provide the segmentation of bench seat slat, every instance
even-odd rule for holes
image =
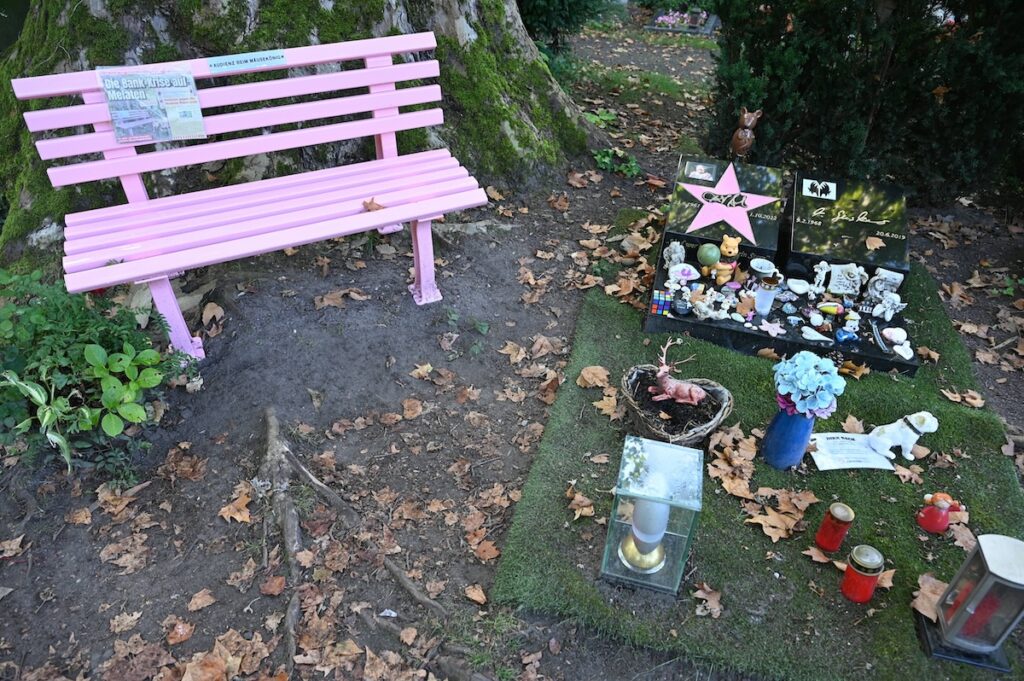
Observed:
[[[79,227],[116,217],[124,217],[149,213],[154,203],[164,208],[208,201],[212,202],[234,196],[245,195],[252,191],[254,184],[258,184],[260,192],[291,188],[298,190],[307,185],[354,176],[373,171],[422,164],[431,164],[439,160],[452,159],[450,152],[446,149],[438,149],[385,159],[374,160],[270,178],[253,183],[241,183],[163,197],[149,201],[121,204],[67,214],[65,220],[67,227],[65,235],[76,234]]]
[[[476,189],[345,217],[217,244],[209,245],[136,261],[115,264],[84,272],[67,274],[65,280],[69,292],[82,292],[102,287],[166,276],[172,273],[211,265],[357,233],[382,226],[422,219],[487,204],[487,198],[483,189]]]
[[[204,117],[203,122],[206,134],[210,136],[241,131],[369,112],[379,109],[400,107],[440,101],[441,91],[438,85],[427,85],[390,92],[333,98],[324,100],[285,105],[263,109],[234,112]],[[101,131],[77,135],[40,140],[36,145],[42,160],[49,160],[124,148],[124,144],[118,142],[113,131]]]
[[[89,237],[68,239],[65,243],[65,251],[68,256],[82,256],[78,258],[65,258],[66,271],[74,271],[121,258],[123,253],[132,253],[142,244],[147,244],[153,240],[171,238],[170,245],[179,244],[185,248],[195,239],[201,239],[205,230],[227,224],[265,218],[279,226],[290,220],[316,221],[321,218],[314,210],[333,210],[345,202],[355,201],[355,205],[361,210],[363,201],[374,197],[380,202],[385,201],[379,196],[405,189],[425,193],[421,187],[468,177],[468,172],[456,163],[450,167],[410,177],[398,177],[388,181],[380,180],[305,197],[268,201],[257,195],[251,196],[247,204],[241,204],[230,210],[223,210],[178,220],[168,219],[149,225],[133,227]]]
[[[81,271],[101,269],[109,262],[128,262],[157,256],[164,257],[175,252],[234,241],[238,239],[265,235],[296,227],[349,217],[365,212],[363,201],[371,197],[364,196],[300,210],[263,215],[257,210],[244,211],[231,221],[218,221],[206,227],[180,234],[156,235],[119,245],[65,257],[63,262],[66,273],[70,274]],[[381,204],[389,207],[418,202],[451,194],[477,189],[480,185],[460,168],[448,173],[450,179],[440,179],[418,187],[392,188],[375,192],[373,197]]]
[[[197,91],[200,107],[204,109],[229,106],[359,88],[386,83],[403,82],[438,77],[439,67],[437,60],[429,60],[373,69],[361,69],[287,78],[265,82],[240,84],[201,89]],[[107,103],[96,104],[83,104],[25,112],[24,118],[30,131],[39,132],[111,121]]]
[[[162,170],[175,167],[200,164],[207,162],[282,150],[417,128],[438,125],[443,122],[442,109],[430,109],[387,117],[339,123],[245,138],[220,141],[120,158],[114,158],[49,168],[47,172],[53,185],[59,187],[78,183]]]
[[[88,243],[120,244],[131,238],[131,233],[141,233],[146,226],[159,225],[162,232],[170,229],[180,221],[214,215],[225,215],[234,210],[259,205],[275,210],[280,203],[300,199],[307,205],[318,205],[326,201],[323,197],[329,194],[335,196],[344,190],[364,193],[373,190],[366,187],[375,183],[398,181],[421,185],[420,177],[434,174],[438,171],[459,169],[459,162],[451,156],[428,162],[368,169],[359,176],[348,175],[275,188],[257,182],[240,185],[251,190],[246,192],[234,192],[219,197],[216,192],[196,192],[179,196],[197,195],[192,201],[169,203],[164,198],[145,202],[145,210],[127,215],[112,214],[111,218],[66,228],[65,251],[70,254],[90,250]]]
[[[284,49],[285,63],[283,67],[279,64],[264,65],[233,71],[230,75],[309,66],[331,62],[358,60],[374,56],[390,55],[432,50],[436,47],[436,40],[432,31],[412,34]],[[86,91],[99,89],[97,71],[84,71],[14,79],[12,83],[17,99],[31,99],[78,94]],[[189,70],[197,78],[215,77],[220,74],[212,74],[206,58],[160,63],[165,70]],[[126,72],[145,72],[153,69],[150,65],[139,67],[123,67]]]

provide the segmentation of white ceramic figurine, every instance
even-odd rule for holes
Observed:
[[[899,447],[904,458],[908,460],[914,460],[913,449],[919,437],[927,433],[932,433],[937,431],[939,425],[937,420],[930,412],[922,411],[904,417],[892,423],[876,427],[868,435],[868,444],[877,453],[885,456],[890,459],[895,458],[894,447]]]

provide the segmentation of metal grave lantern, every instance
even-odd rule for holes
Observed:
[[[1024,541],[1000,535],[988,534],[979,536],[976,545],[942,596],[937,607],[939,627],[924,621],[925,647],[932,656],[1003,671],[1011,670],[1001,645],[1024,616]]]
[[[602,567],[602,578],[673,594],[678,591],[702,505],[703,453],[699,450],[632,436],[627,437],[624,445]]]

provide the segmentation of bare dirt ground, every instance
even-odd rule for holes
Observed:
[[[596,284],[578,243],[628,207],[644,210],[663,204],[666,188],[605,173],[581,188],[560,182],[541,194],[502,198],[444,231],[436,243],[443,302],[419,309],[405,290],[411,259],[406,235],[331,242],[191,274],[185,288],[216,282],[211,299],[224,313],[212,324],[200,391],[169,390],[162,422],[142,435],[152,446],[137,462],[143,487],[129,496],[95,492],[100,480],[50,468],[24,484],[7,465],[0,483],[0,578],[0,627],[0,679],[215,679],[232,672],[247,678],[287,679],[289,602],[298,602],[293,678],[389,679],[443,677],[455,679],[730,679],[734,676],[650,651],[627,648],[576,625],[491,606],[486,599],[503,541],[571,343],[581,288]],[[1021,277],[1021,215],[962,207],[917,212],[914,248],[947,287],[947,301],[975,355],[986,398],[1012,423],[1021,424],[1019,291],[990,294],[1005,276]],[[622,126],[613,131],[648,171],[664,179],[675,169],[678,137],[700,129],[702,111],[657,98],[631,109],[582,82],[574,94],[590,109],[611,105],[622,112]],[[351,524],[308,485],[297,481],[289,488],[301,522],[298,580],[293,577],[259,470],[267,454],[265,407],[274,407],[294,454],[358,513]],[[585,56],[630,55],[623,63],[678,76],[678,54],[619,35],[590,33],[578,48]],[[22,485],[40,509],[22,524],[26,506]],[[706,74],[704,54],[690,62]]]

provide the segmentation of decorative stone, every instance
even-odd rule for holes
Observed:
[[[787,324],[794,327],[802,325],[804,321],[801,317],[797,316],[787,316]]]
[[[899,345],[907,341],[908,337],[907,331],[900,327],[891,327],[883,330],[881,334],[884,339],[895,345]]]
[[[681,316],[685,316],[691,314],[693,307],[689,300],[681,299],[673,300],[672,309],[674,313]]]
[[[792,302],[798,299],[797,295],[791,291],[782,291],[781,293],[777,294],[776,299],[777,301],[785,303]]]
[[[799,295],[805,295],[810,289],[810,283],[802,279],[789,279],[786,283],[790,291]]]
[[[782,307],[782,312],[788,315],[792,315],[796,314],[798,310],[795,305],[790,302],[786,302]]]
[[[743,323],[746,321],[744,316],[738,313],[734,312],[730,314],[730,318],[738,323]]]
[[[914,352],[908,341],[894,346],[892,347],[893,351],[905,360],[909,360],[914,356]]]
[[[801,329],[801,334],[804,339],[807,340],[822,342],[830,344],[834,344],[834,340],[820,333],[814,329],[808,326],[803,326]]]

